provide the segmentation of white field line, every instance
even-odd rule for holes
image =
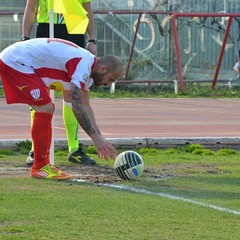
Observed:
[[[215,210],[229,213],[237,215],[240,215],[240,211],[230,209],[222,207],[217,206],[215,205],[202,202],[194,200],[187,198],[177,196],[170,194],[162,193],[158,192],[154,192],[144,189],[143,189],[132,187],[122,185],[108,184],[103,184],[103,186],[113,188],[130,191],[133,192],[152,195],[163,197],[170,199],[186,202],[200,206],[210,208]]]

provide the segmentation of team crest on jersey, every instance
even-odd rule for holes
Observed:
[[[84,77],[84,81],[86,86],[89,87],[92,85],[93,81],[92,77],[91,79],[90,76],[86,74]]]
[[[40,89],[34,89],[30,91],[31,95],[34,99],[39,99],[40,95]]]
[[[83,79],[84,83],[87,84],[88,84],[88,82],[90,78],[91,77],[87,74],[84,74]]]
[[[81,82],[80,80],[80,87],[83,91],[83,89],[88,89],[89,87],[90,76],[88,74],[84,74],[82,80]]]

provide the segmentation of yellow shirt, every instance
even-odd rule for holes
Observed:
[[[40,23],[49,23],[49,19],[48,4],[48,0],[39,0],[39,5],[37,18],[37,22]],[[54,16],[54,24],[65,24],[65,23],[64,19],[63,14],[55,13]],[[78,0],[80,4],[87,3],[87,2],[91,2],[93,0]],[[67,0],[70,1],[72,0]]]

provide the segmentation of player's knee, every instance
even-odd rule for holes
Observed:
[[[46,105],[46,109],[45,109],[47,113],[52,114],[54,113],[55,109],[55,104],[52,102]]]
[[[55,105],[52,101],[52,115],[54,113],[55,109]]]
[[[42,112],[46,113],[53,114],[55,110],[55,104],[52,102],[49,103],[45,105],[37,106],[32,106],[36,113],[37,112]]]

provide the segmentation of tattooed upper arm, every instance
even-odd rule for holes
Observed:
[[[78,88],[75,84],[72,83],[71,85],[72,97],[72,108],[78,122],[85,132],[90,136],[91,136],[98,133],[97,132],[92,123],[84,106],[84,94],[82,90]]]
[[[78,88],[75,84],[71,83],[72,100],[72,102],[73,104],[81,102],[79,103],[82,103],[82,98],[83,98],[82,94],[82,90]]]

